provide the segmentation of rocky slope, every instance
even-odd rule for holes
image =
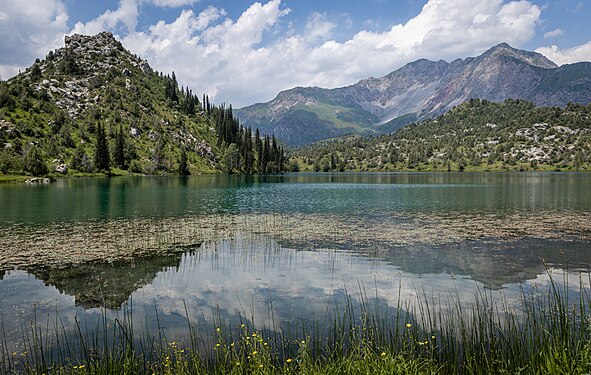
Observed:
[[[123,132],[124,160],[117,167],[138,173],[161,174],[178,172],[181,150],[186,150],[189,167],[193,172],[206,172],[220,169],[214,117],[203,111],[197,96],[188,90],[179,88],[175,78],[152,70],[148,62],[130,53],[108,31],[92,36],[74,35],[65,37],[65,47],[50,52],[45,59],[38,59],[32,67],[6,82],[0,83],[0,173],[21,174],[29,150],[34,146],[39,149],[44,163],[49,164],[52,171],[65,174],[73,172],[93,173],[93,157],[98,124],[103,126],[107,135],[113,167],[118,132]]]
[[[499,44],[476,58],[458,59],[450,63],[442,60],[435,62],[423,59],[411,63],[381,78],[368,78],[350,86],[335,89],[307,88],[296,88],[282,92],[272,101],[243,108],[235,112],[245,125],[257,126],[267,133],[274,133],[288,143],[295,146],[346,134],[369,134],[390,132],[410,122],[439,115],[468,99],[477,98],[498,102],[510,98],[527,100],[542,106],[564,106],[570,102],[584,104],[591,102],[591,63],[580,63],[559,67],[540,54],[515,49],[506,44]]]

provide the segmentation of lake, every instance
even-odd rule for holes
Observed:
[[[63,179],[47,186],[0,185],[0,314],[5,344],[12,353],[23,349],[23,329],[32,321],[46,329],[74,335],[78,326],[89,332],[102,320],[130,319],[139,335],[158,334],[179,342],[189,341],[188,320],[207,347],[215,327],[238,327],[242,324],[271,333],[294,331],[334,319],[334,313],[347,306],[360,311],[368,301],[386,314],[411,307],[419,299],[451,298],[469,306],[479,292],[518,310],[522,292],[547,287],[552,280],[575,294],[581,286],[588,287],[591,258],[591,174],[559,173],[341,173],[337,174],[289,174],[274,176],[218,176]],[[411,318],[419,322],[416,310]]]

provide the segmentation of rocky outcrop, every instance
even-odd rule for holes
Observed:
[[[529,100],[537,105],[565,107],[568,102],[583,104],[591,103],[591,63],[581,63],[559,67],[541,54],[515,49],[504,43],[492,48],[476,58],[458,59],[450,63],[442,60],[436,62],[423,59],[411,63],[381,78],[368,78],[350,86],[335,89],[307,88],[298,87],[281,93],[270,102],[258,104],[235,111],[245,125],[258,126],[265,133],[273,133],[290,144],[296,145],[349,133],[365,134],[375,132],[391,131],[400,126],[415,120],[436,116],[469,99],[477,98],[500,102],[509,98]],[[324,136],[318,134],[317,129],[323,129]]]
[[[27,179],[25,182],[25,183],[30,184],[47,184],[51,183],[51,179],[46,177],[42,178],[43,177],[32,177],[34,178]]]
[[[92,36],[73,34],[75,35],[65,37],[65,46],[49,53],[46,59],[37,63],[42,73],[49,69],[61,71],[67,79],[62,80],[52,79],[45,79],[34,84],[35,91],[45,93],[72,118],[77,118],[93,105],[97,103],[100,97],[96,90],[116,76],[130,77],[134,74],[148,74],[152,71],[147,61],[135,56],[125,49],[120,42],[115,39],[111,32],[103,32]],[[126,89],[133,90],[131,83],[126,83]],[[30,69],[26,74],[33,74]]]

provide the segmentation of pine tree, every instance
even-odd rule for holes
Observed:
[[[179,164],[179,174],[185,176],[190,175],[187,153],[185,147],[182,147]]]
[[[258,127],[257,129],[256,127],[255,134],[255,147],[257,154],[257,172],[260,173],[264,173],[263,170],[263,146]]]
[[[117,167],[122,169],[126,169],[125,145],[125,141],[123,133],[122,125],[120,124],[118,132],[116,134],[116,139],[114,157]]]
[[[270,140],[268,136],[265,136],[264,138],[262,150],[261,165],[262,167],[260,172],[264,174],[268,173],[269,171],[269,162],[271,159],[271,149]]]
[[[178,83],[174,72],[173,70],[171,81],[172,79],[171,86],[171,95],[170,97],[173,102],[178,102],[179,100],[177,93],[178,85]]]
[[[245,132],[244,146],[245,150],[245,171],[248,173],[253,173],[254,169],[254,157],[253,153],[252,132],[250,126]]]
[[[109,153],[107,140],[103,125],[99,124],[97,127],[97,133],[95,145],[95,150],[94,159],[95,169],[100,172],[110,172],[110,157]]]

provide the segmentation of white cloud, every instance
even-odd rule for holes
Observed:
[[[281,18],[290,11],[284,8],[280,0],[273,0],[264,4],[254,3],[236,20],[225,18],[222,10],[211,7],[197,15],[190,10],[184,10],[177,19],[170,23],[160,22],[145,32],[131,33],[123,39],[124,45],[136,53],[147,58],[154,67],[165,72],[175,71],[180,82],[193,88],[195,92],[207,92],[217,100],[231,102],[238,106],[271,99],[281,90],[295,86],[316,85],[326,87],[335,87],[352,83],[372,75],[383,75],[417,58],[448,59],[479,54],[493,45],[504,42],[519,46],[530,40],[534,34],[541,15],[541,9],[528,1],[478,0],[429,0],[419,14],[404,24],[396,25],[383,32],[361,31],[345,42],[329,40],[335,24],[319,13],[312,14],[301,32],[290,31],[279,33]],[[262,45],[264,34],[271,37]]]
[[[326,40],[330,38],[332,31],[337,25],[326,20],[326,15],[316,12],[314,12],[309,18],[306,24],[305,29],[306,37],[307,41],[313,43]]]
[[[217,101],[224,101],[240,106],[271,99],[280,91],[291,87],[315,85],[326,87],[336,87],[353,83],[369,76],[382,76],[417,58],[446,59],[476,55],[495,44],[506,42],[518,47],[532,38],[540,19],[541,9],[529,1],[480,0],[429,0],[418,15],[404,24],[393,25],[389,30],[374,31],[362,30],[348,40],[342,42],[329,39],[337,22],[320,13],[312,13],[300,31],[281,22],[290,11],[280,0],[271,0],[265,3],[255,2],[236,19],[230,19],[222,9],[211,6],[197,13],[190,9],[183,9],[173,22],[160,21],[143,30],[136,30],[142,4],[150,3],[160,6],[177,6],[193,4],[196,0],[120,0],[117,10],[109,10],[87,23],[77,23],[71,32],[91,34],[108,29],[118,35],[125,47],[148,60],[154,68],[167,73],[174,70],[181,84],[191,87],[196,93],[206,92]],[[11,18],[2,15],[15,6],[2,6],[0,12],[0,24]],[[65,10],[58,0],[46,0],[43,4],[54,2],[60,5],[66,18]],[[0,0],[0,4],[11,4],[9,0]],[[20,60],[11,63],[15,65],[23,64]],[[5,58],[2,63],[11,65]]]
[[[564,35],[564,30],[557,28],[544,34],[544,38],[551,38],[560,36]]]
[[[86,23],[78,22],[70,33],[87,34],[95,34],[105,30],[110,30],[117,31],[119,26],[124,25],[128,33],[133,33],[136,29],[139,12],[139,8],[137,0],[120,0],[118,9],[114,11],[108,10],[95,19]]]
[[[148,0],[148,2],[160,7],[180,7],[190,5],[192,5],[198,2],[200,0]]]
[[[31,65],[36,58],[45,56],[51,50],[63,44],[63,38],[67,28],[68,16],[64,4],[59,0],[32,0],[26,2],[10,0],[0,0],[0,76],[5,79],[17,73],[19,69]]]
[[[541,53],[549,59],[560,65],[569,64],[582,61],[591,61],[591,42],[587,42],[587,43],[567,49],[561,50],[558,46],[554,45],[547,47],[541,47],[535,50],[536,52]]]

